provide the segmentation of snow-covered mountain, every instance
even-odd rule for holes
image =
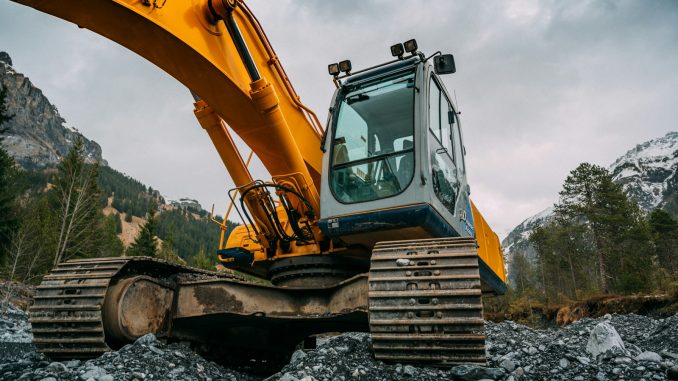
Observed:
[[[624,190],[638,201],[639,205],[646,211],[659,207],[678,217],[678,132],[669,132],[665,136],[642,143],[627,152],[616,160],[609,168],[615,182],[622,184]],[[509,282],[511,279],[511,264],[513,256],[520,251],[529,258],[533,258],[535,253],[528,240],[530,235],[535,227],[545,224],[553,214],[553,205],[526,219],[512,230],[502,242],[505,258],[508,265]]]
[[[661,207],[675,213],[675,204],[678,191],[678,132],[671,132],[664,136],[638,145],[616,160],[609,168],[616,183],[622,184],[625,191],[637,200],[642,208],[649,211],[657,207]]]

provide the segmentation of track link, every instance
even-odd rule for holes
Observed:
[[[108,259],[78,260],[61,263],[43,278],[43,282],[37,287],[33,305],[30,309],[30,320],[34,337],[33,342],[39,352],[44,353],[53,359],[89,358],[98,356],[110,349],[105,341],[102,313],[102,308],[108,287],[112,279],[129,260],[124,258],[112,258]]]
[[[390,362],[418,363],[443,366],[459,364],[486,364],[484,324],[482,309],[482,297],[476,241],[470,237],[437,239],[379,242],[373,250],[369,275],[369,321],[374,353],[377,359]]]

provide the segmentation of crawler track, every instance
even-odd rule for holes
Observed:
[[[54,359],[91,358],[110,350],[105,341],[102,314],[102,308],[108,287],[112,279],[130,260],[123,258],[108,258],[110,259],[68,261],[59,265],[43,278],[43,282],[37,287],[33,305],[30,310],[30,318],[36,349]]]
[[[441,239],[382,242],[376,245],[373,251],[369,276],[369,320],[374,352],[377,359],[386,361],[435,365],[474,364],[486,365],[484,324],[482,310],[482,296],[476,242],[471,238],[448,238]]]
[[[30,319],[34,337],[33,342],[37,350],[54,359],[92,358],[111,350],[105,336],[105,327],[103,311],[108,288],[121,278],[137,275],[147,275],[159,280],[172,282],[175,275],[223,278],[236,278],[229,274],[221,274],[179,265],[156,259],[145,257],[117,257],[105,258],[70,260],[60,264],[44,277],[42,283],[37,287],[33,305],[30,309]]]

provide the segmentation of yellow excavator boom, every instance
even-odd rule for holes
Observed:
[[[258,80],[252,80],[224,23],[217,21],[208,8],[207,1],[194,0],[174,1],[120,0],[18,0],[17,2],[71,22],[114,41],[140,55],[170,74],[203,100],[234,130],[257,155],[272,176],[306,171],[315,187],[320,178],[322,153],[319,149],[322,129],[315,115],[301,103],[279,61],[257,21],[244,3],[240,2],[231,12],[260,76]],[[277,102],[289,131],[272,130],[266,117]],[[306,169],[295,167],[295,157],[299,157],[305,163]]]

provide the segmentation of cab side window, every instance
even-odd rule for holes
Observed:
[[[453,132],[454,148],[455,161],[459,170],[463,173],[465,173],[465,167],[463,147],[460,130],[460,125],[457,116],[456,112],[452,112],[452,119],[453,123],[452,128]]]
[[[451,106],[444,92],[432,76],[429,85],[429,152],[431,165],[432,187],[436,196],[446,209],[453,215],[455,214],[455,206],[460,186],[455,161],[455,153],[453,148],[452,127],[450,117]]]

